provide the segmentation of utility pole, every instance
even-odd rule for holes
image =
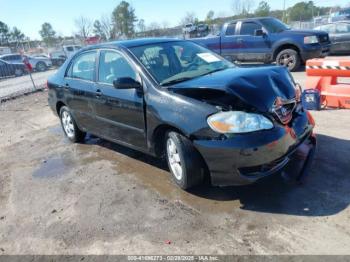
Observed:
[[[286,22],[286,0],[283,0],[283,19],[282,19],[285,24]]]

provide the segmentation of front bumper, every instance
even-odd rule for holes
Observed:
[[[262,178],[284,171],[286,176],[292,179],[299,180],[302,175],[306,173],[311,163],[316,146],[316,140],[312,130],[313,128],[305,116],[295,120],[292,127],[277,127],[272,130],[249,134],[239,135],[223,140],[194,140],[193,143],[204,159],[210,172],[211,178],[211,183],[216,186],[242,185],[251,184]]]
[[[304,62],[310,59],[317,58],[322,58],[328,56],[330,52],[331,44],[332,43],[328,42],[324,44],[309,45],[305,45],[301,52],[300,53],[301,58]]]

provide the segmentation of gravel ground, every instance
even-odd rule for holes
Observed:
[[[278,175],[252,186],[219,188],[204,186],[190,192],[185,192],[177,188],[172,182],[164,162],[135,151],[89,136],[84,144],[71,144],[63,135],[58,120],[48,108],[46,91],[9,101],[0,104],[0,137],[0,254],[197,254],[350,254],[350,164],[349,160],[350,144],[350,110],[327,110],[313,113],[317,122],[318,148],[313,166],[305,184],[298,186],[286,184]]]
[[[5,79],[1,79],[0,82],[0,99],[3,99],[15,96],[34,91],[35,89],[29,75],[24,75],[24,76]],[[54,68],[53,70],[49,70],[44,72],[33,73],[32,75],[36,88],[40,89],[44,87],[48,77],[54,74],[56,71]]]

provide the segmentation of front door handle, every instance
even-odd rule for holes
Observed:
[[[240,38],[238,39],[237,40],[238,43],[243,43],[243,39]]]
[[[99,89],[97,89],[95,94],[97,98],[100,98],[102,95],[102,91]]]

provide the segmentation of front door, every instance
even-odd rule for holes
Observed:
[[[239,44],[239,51],[238,60],[243,61],[261,62],[265,62],[266,58],[269,54],[271,52],[269,46],[269,42],[266,35],[262,36],[256,36],[255,33],[256,30],[261,30],[263,26],[253,21],[249,21],[245,22],[242,22],[240,26],[239,33],[237,40]]]
[[[139,148],[146,148],[145,120],[144,111],[143,91],[134,89],[116,89],[113,85],[113,81],[122,77],[130,77],[140,82],[140,78],[136,71],[130,62],[121,52],[114,50],[100,50],[97,90],[101,94],[98,98],[94,100],[94,107],[97,121],[102,135],[107,138],[114,140]]]

